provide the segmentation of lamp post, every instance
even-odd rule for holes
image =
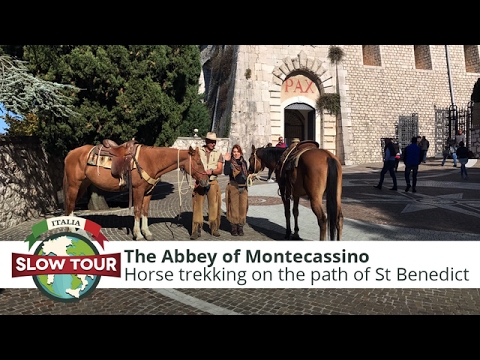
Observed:
[[[454,131],[458,130],[457,129],[457,108],[455,104],[454,93],[451,73],[450,64],[448,45],[445,45],[446,62],[447,66],[449,85],[450,94],[451,100],[451,104],[449,108],[449,137],[452,137],[452,119],[454,122]]]
[[[449,83],[450,94],[451,100],[451,104],[454,105],[455,103],[453,87],[451,72],[450,65],[449,53],[448,49],[448,45],[445,45],[446,60],[447,66],[448,75]]]

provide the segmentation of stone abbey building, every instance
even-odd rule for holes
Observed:
[[[411,135],[425,135],[431,145],[427,156],[438,156],[449,132],[461,127],[468,132],[470,146],[475,153],[480,153],[480,144],[474,128],[467,122],[458,122],[458,111],[469,119],[473,106],[471,99],[473,87],[480,76],[479,45],[337,45],[344,51],[342,60],[333,64],[328,57],[330,45],[202,45],[202,74],[201,84],[213,116],[212,127],[218,136],[228,138],[229,147],[238,142],[249,156],[251,145],[262,146],[270,142],[275,145],[280,135],[288,142],[295,137],[317,141],[321,147],[333,151],[345,165],[375,162],[382,160],[382,138],[389,137],[397,139],[404,145],[408,145]],[[340,95],[340,111],[337,115],[317,107],[319,94],[336,93]]]

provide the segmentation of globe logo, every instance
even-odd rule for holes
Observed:
[[[44,220],[32,226],[32,232],[25,240],[28,244],[29,252],[40,239],[40,236],[52,230],[70,228],[77,232],[61,232],[46,237],[35,250],[33,254],[12,253],[12,278],[27,276],[31,276],[36,286],[43,294],[52,299],[63,302],[73,302],[81,300],[92,293],[97,286],[102,276],[121,278],[121,253],[99,254],[96,246],[87,236],[92,238],[103,251],[104,249],[104,242],[109,240],[101,233],[101,226],[88,219],[72,216],[61,216]],[[86,232],[85,236],[80,234],[80,231]]]
[[[73,274],[42,274],[32,276],[35,283],[38,288],[43,294],[52,299],[63,302],[75,302],[80,300],[91,294],[98,284],[101,277],[100,275],[72,273]],[[98,251],[93,243],[82,235],[71,233],[59,233],[46,238],[37,248],[33,254],[51,258],[53,259],[46,259],[42,262],[37,260],[36,264],[37,270],[48,266],[49,261],[51,268],[55,266],[55,257],[60,256],[90,256],[99,255]],[[83,268],[93,267],[93,261],[86,258],[83,261]],[[57,262],[59,267],[61,263]]]

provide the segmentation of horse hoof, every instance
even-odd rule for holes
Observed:
[[[295,236],[295,234],[291,236],[291,240],[302,240],[297,233]]]
[[[153,235],[147,235],[146,234],[145,239],[149,241],[153,240]]]

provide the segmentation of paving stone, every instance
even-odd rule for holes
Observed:
[[[176,314],[205,315],[216,313],[215,308],[243,315],[374,314],[416,315],[425,314],[480,314],[480,289],[265,289],[175,289],[178,294],[183,294],[186,300],[165,295],[153,289],[97,289],[88,297],[76,303],[59,303],[44,297],[37,289],[6,289],[0,296],[0,314],[69,314],[73,315],[88,314]],[[469,169],[469,181],[461,180],[459,168],[441,167],[440,160],[431,160],[420,166],[417,194],[403,192],[405,182],[401,168],[397,174],[399,190],[395,195],[386,190],[379,191],[373,188],[379,179],[380,163],[344,167],[343,208],[345,218],[363,222],[377,226],[399,226],[408,231],[422,231],[426,234],[441,230],[459,234],[480,234],[480,168],[478,163]],[[155,191],[150,208],[150,227],[156,241],[189,241],[189,232],[191,220],[191,202],[188,194],[179,194],[176,187],[177,175],[175,171],[164,176]],[[77,214],[100,224],[109,241],[130,241],[133,221],[126,194],[111,196],[119,208],[98,212],[89,211],[79,206]],[[216,241],[248,240],[253,241],[283,241],[283,218],[275,222],[259,221],[250,215],[244,238],[232,237],[229,232],[229,225],[223,215],[219,238],[209,236],[205,209],[205,223],[201,240]],[[31,227],[43,219],[32,219],[12,228],[0,230],[0,240],[14,240],[23,241],[31,231]],[[265,213],[281,204],[277,198],[263,194],[257,197],[251,197],[251,205],[265,206]],[[393,229],[386,241],[399,239],[400,232]],[[390,188],[391,182],[388,173],[385,182],[385,189]],[[226,184],[226,176],[219,179],[223,191]],[[257,181],[254,186],[270,186],[265,181]],[[302,206],[308,207],[308,201],[302,201]],[[50,216],[62,215],[60,210]],[[207,308],[203,304],[210,304],[212,309]],[[429,240],[428,236],[417,240]],[[312,225],[300,224],[305,228]]]

